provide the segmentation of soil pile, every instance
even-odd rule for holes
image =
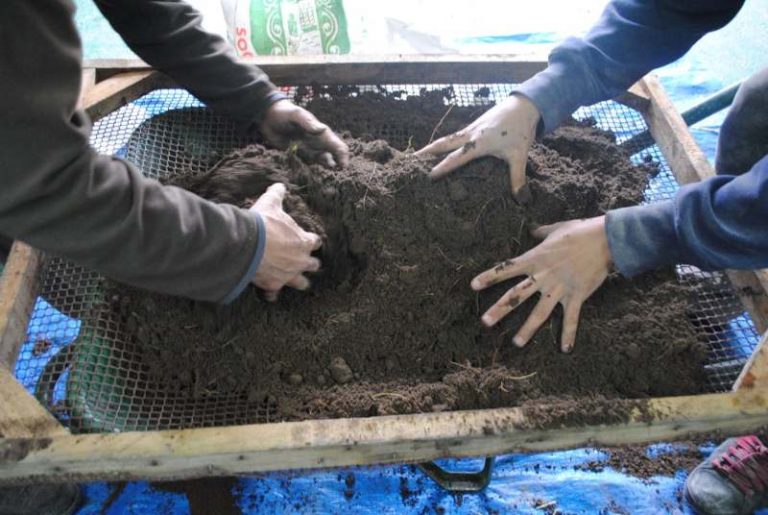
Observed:
[[[435,135],[455,130],[480,113],[476,108],[455,108],[435,132],[446,105],[430,96],[385,101],[364,96],[344,100],[319,100],[309,105],[327,123],[354,132],[344,134],[352,153],[350,167],[340,172],[307,165],[294,155],[254,145],[233,154],[207,174],[183,178],[175,183],[215,201],[247,206],[275,181],[288,184],[287,210],[306,228],[323,234],[325,242],[320,254],[324,266],[309,292],[286,291],[276,303],[269,303],[253,288],[230,306],[215,306],[112,286],[108,297],[132,343],[140,347],[151,378],[161,386],[194,398],[247,394],[250,401],[271,407],[282,420],[375,415],[523,405],[541,398],[635,398],[700,392],[704,353],[687,318],[688,294],[667,270],[628,281],[614,274],[583,308],[575,351],[569,355],[559,353],[560,313],[556,313],[525,348],[517,349],[510,341],[537,300],[529,300],[493,329],[483,329],[478,316],[519,278],[476,295],[469,287],[470,278],[501,260],[522,253],[537,244],[529,235],[531,225],[598,215],[609,209],[639,203],[651,168],[632,165],[615,144],[612,135],[587,125],[567,125],[533,147],[528,162],[530,201],[521,206],[510,194],[506,164],[491,158],[475,161],[444,181],[432,182],[426,176],[433,162],[394,148],[366,125],[368,119],[397,117],[398,127],[386,126],[401,149],[419,147]]]

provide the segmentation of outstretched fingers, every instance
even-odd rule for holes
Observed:
[[[414,155],[418,156],[427,155],[434,155],[443,154],[457,149],[462,146],[470,140],[470,132],[465,128],[449,135],[438,139],[417,151]]]
[[[477,141],[470,140],[444,158],[440,163],[433,167],[429,174],[430,179],[438,179],[443,177],[460,167],[477,158],[481,157],[481,154],[477,147]]]
[[[574,301],[569,301],[564,303],[564,315],[561,339],[561,352],[568,353],[572,351],[575,343],[579,320],[582,303]]]
[[[552,293],[542,293],[541,297],[526,321],[513,338],[513,342],[516,346],[521,347],[525,346],[533,336],[549,317],[559,301],[556,295]]]
[[[509,290],[492,306],[484,313],[481,319],[483,324],[488,327],[491,327],[525,301],[536,291],[535,283],[531,278],[527,278]]]
[[[471,282],[472,289],[476,291],[480,291],[505,280],[524,274],[527,269],[527,263],[526,254],[517,258],[508,259],[485,271],[475,277]]]
[[[508,162],[510,177],[510,181],[513,194],[517,196],[526,183],[526,168],[528,152],[527,148],[523,151],[518,150],[510,153],[506,158]]]
[[[564,225],[569,222],[565,221],[563,222],[559,222],[547,225],[541,225],[530,230],[530,235],[539,240],[543,240],[550,236],[554,232],[564,226]]]

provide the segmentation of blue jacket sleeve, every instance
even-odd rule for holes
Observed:
[[[656,267],[676,263],[689,263],[705,270],[729,268],[752,269],[768,267],[768,155],[748,172],[740,176],[722,175],[682,187],[673,200],[649,205],[630,207],[608,212],[606,219],[606,229],[610,248],[615,265],[624,276],[631,276]]]
[[[702,36],[727,24],[736,14],[743,4],[743,0],[613,0],[606,8],[597,23],[584,38],[569,38],[550,53],[548,68],[522,84],[516,91],[531,100],[540,112],[541,120],[538,130],[539,135],[552,130],[578,108],[615,97],[652,69],[670,63],[683,55]]]

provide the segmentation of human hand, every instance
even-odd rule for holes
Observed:
[[[541,293],[540,299],[526,321],[513,338],[514,344],[519,347],[524,346],[549,317],[558,303],[563,305],[564,315],[561,339],[561,351],[570,352],[574,346],[581,306],[604,281],[609,273],[612,262],[605,229],[605,216],[569,221],[537,228],[532,233],[535,237],[544,238],[543,242],[518,258],[507,260],[475,277],[470,285],[477,292],[512,277],[523,275],[529,276],[510,289],[491,307],[481,316],[485,326],[492,326],[535,293]]]
[[[509,166],[512,190],[516,196],[525,183],[525,171],[527,156],[533,141],[540,114],[532,102],[525,97],[518,95],[512,95],[501,103],[492,108],[463,129],[437,140],[418,151],[416,155],[430,154],[435,155],[453,151],[433,168],[429,174],[431,178],[440,178],[472,160],[481,157],[490,155],[506,161]]]
[[[268,142],[280,149],[286,149],[293,140],[299,142],[299,152],[308,160],[331,168],[337,165],[342,168],[346,167],[349,161],[349,150],[346,144],[326,125],[322,123],[311,113],[287,100],[283,99],[272,104],[267,110],[260,126],[261,132]]]
[[[264,194],[259,197],[250,210],[258,212],[263,219],[266,233],[266,246],[262,260],[252,280],[256,286],[265,290],[267,300],[275,301],[279,292],[285,285],[300,290],[306,290],[310,285],[310,281],[302,274],[319,270],[321,262],[310,254],[321,247],[322,241],[319,235],[305,231],[284,211],[282,206],[286,191],[285,185],[280,183],[271,185]]]

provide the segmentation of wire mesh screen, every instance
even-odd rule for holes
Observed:
[[[48,259],[44,265],[41,291],[15,371],[18,379],[75,432],[167,429],[272,422],[276,414],[269,398],[252,401],[246,393],[190,398],[154,383],[144,358],[126,338],[103,296],[101,276],[60,259]],[[192,173],[207,170],[226,153],[248,143],[233,124],[207,110],[200,102],[183,90],[158,90],[122,108],[95,124],[91,142],[99,152],[123,157],[135,164],[145,175],[157,178],[181,169]],[[678,277],[696,292],[691,321],[710,350],[706,366],[709,391],[729,390],[758,341],[758,334],[731,285],[722,273],[704,273],[691,266],[679,266]],[[286,89],[301,105],[318,96],[329,97],[337,94],[359,94],[366,90],[398,92],[403,98],[450,86],[454,104],[481,108],[508,96],[513,84],[414,84],[363,87],[345,90],[301,87]],[[648,130],[638,112],[611,101],[577,111],[576,118],[591,118],[602,128],[614,132],[620,144]],[[649,180],[646,196],[648,203],[672,197],[678,187],[657,146],[638,144],[631,159],[637,162],[655,162],[660,173]],[[365,118],[361,132],[387,140],[395,147],[407,148],[411,132],[407,126]]]

